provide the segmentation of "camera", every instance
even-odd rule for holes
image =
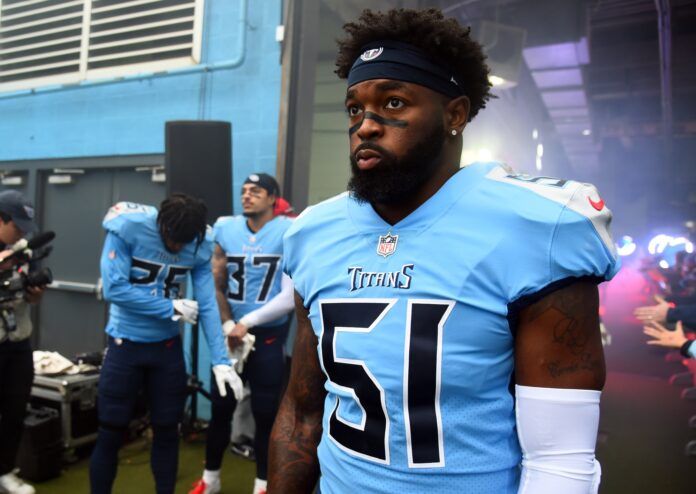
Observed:
[[[3,272],[0,276],[0,310],[0,319],[4,324],[5,331],[9,333],[17,329],[17,324],[14,311],[14,306],[13,302],[22,297],[27,287],[34,287],[46,285],[53,281],[52,273],[49,268],[43,268],[38,271],[26,274],[22,272],[9,270]]]
[[[29,287],[36,287],[50,284],[53,280],[52,271],[48,268],[43,268],[35,272],[25,273],[20,270],[14,271],[10,270],[0,273],[0,303],[15,300],[19,294],[24,292]]]
[[[27,288],[44,286],[50,284],[53,280],[52,272],[47,268],[42,268],[32,272],[27,269],[28,263],[40,260],[48,256],[51,251],[51,246],[46,245],[56,236],[53,232],[47,232],[38,235],[31,240],[16,244],[10,255],[4,257],[3,261],[11,260],[11,267],[0,271],[0,318],[7,333],[11,332],[17,329],[15,314],[15,303],[24,297]]]

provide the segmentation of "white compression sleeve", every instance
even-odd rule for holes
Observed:
[[[282,274],[281,285],[281,291],[264,305],[242,317],[238,322],[250,328],[270,322],[290,312],[294,307],[294,286],[291,279],[285,274]]]
[[[595,449],[599,420],[599,409],[600,391],[572,389],[541,388],[516,385],[516,415],[518,436],[523,455],[522,472],[518,494],[597,494],[601,475],[601,468],[595,457]]]

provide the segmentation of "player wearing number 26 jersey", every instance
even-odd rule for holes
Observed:
[[[157,225],[157,209],[151,206],[125,202],[121,202],[111,208],[102,223],[108,234],[105,243],[102,275],[106,291],[116,299],[110,306],[110,316],[106,331],[110,336],[140,342],[151,342],[162,341],[179,335],[179,323],[172,319],[174,312],[172,301],[186,294],[180,292],[182,284],[190,272],[199,305],[201,324],[209,342],[216,342],[211,345],[212,360],[214,364],[229,363],[223,340],[220,335],[220,320],[214,293],[214,288],[210,264],[213,246],[212,230],[198,246],[196,242],[187,243],[178,253],[169,252],[165,247]],[[119,283],[122,279],[129,282],[128,290],[118,293]]]
[[[243,386],[240,378],[233,370],[224,345],[211,268],[212,238],[206,223],[207,208],[202,201],[184,194],[173,194],[161,203],[159,211],[153,207],[124,201],[110,208],[103,222],[106,234],[101,260],[104,299],[110,303],[110,315],[106,330],[109,337],[101,372],[98,393],[99,431],[90,464],[91,493],[110,494],[117,470],[119,449],[133,415],[138,395],[145,390],[153,433],[151,465],[158,493],[174,493],[178,462],[178,425],[181,420],[187,394],[186,373],[179,323],[181,319],[195,325],[199,316],[210,350],[216,382],[224,394],[227,385],[239,395]],[[194,299],[183,299],[182,284],[190,273]]]
[[[367,204],[345,194],[314,207],[301,216],[286,235],[286,267],[307,309],[319,343],[319,360],[327,377],[322,440],[318,448],[322,493],[363,492],[489,492],[502,493],[515,492],[519,475],[520,449],[515,429],[514,399],[510,391],[514,341],[511,319],[518,303],[568,279],[589,277],[602,280],[613,276],[619,266],[608,234],[609,210],[598,207],[595,188],[575,182],[513,175],[498,165],[480,163],[462,169],[414,213],[391,227]]]

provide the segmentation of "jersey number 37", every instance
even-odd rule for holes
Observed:
[[[251,258],[251,269],[266,269],[265,274],[261,283],[256,299],[256,303],[265,303],[268,298],[276,272],[277,272],[281,257],[280,255],[253,255]],[[241,302],[246,302],[246,260],[247,256],[244,255],[238,256],[231,255],[226,257],[228,265],[228,271],[230,274],[230,280],[235,282],[237,290],[233,290],[232,282],[227,295],[230,300]]]

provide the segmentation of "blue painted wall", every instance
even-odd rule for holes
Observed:
[[[275,174],[281,72],[280,59],[280,45],[275,39],[276,26],[281,24],[281,0],[249,0],[245,29],[246,39],[244,44],[240,21],[243,17],[242,0],[206,0],[201,64],[220,64],[243,56],[243,62],[237,68],[83,86],[33,93],[0,94],[0,168],[5,161],[164,153],[164,123],[169,120],[223,120],[233,122],[233,175],[235,184],[240,184],[247,175],[256,170]],[[200,338],[200,375],[208,386],[210,363],[205,338]],[[209,417],[209,403],[204,399],[199,399],[202,419]]]
[[[63,89],[56,91],[0,98],[0,162],[7,160],[37,159],[158,153],[164,152],[164,122],[168,120],[187,119],[227,120],[233,123],[233,148],[234,176],[236,184],[252,171],[275,172],[281,71],[280,62],[280,45],[275,39],[275,29],[281,22],[281,0],[250,1],[247,12],[246,45],[243,62],[238,68],[204,73],[185,74]],[[203,36],[202,64],[214,64],[237,58],[243,45],[240,18],[242,0],[207,0]]]

